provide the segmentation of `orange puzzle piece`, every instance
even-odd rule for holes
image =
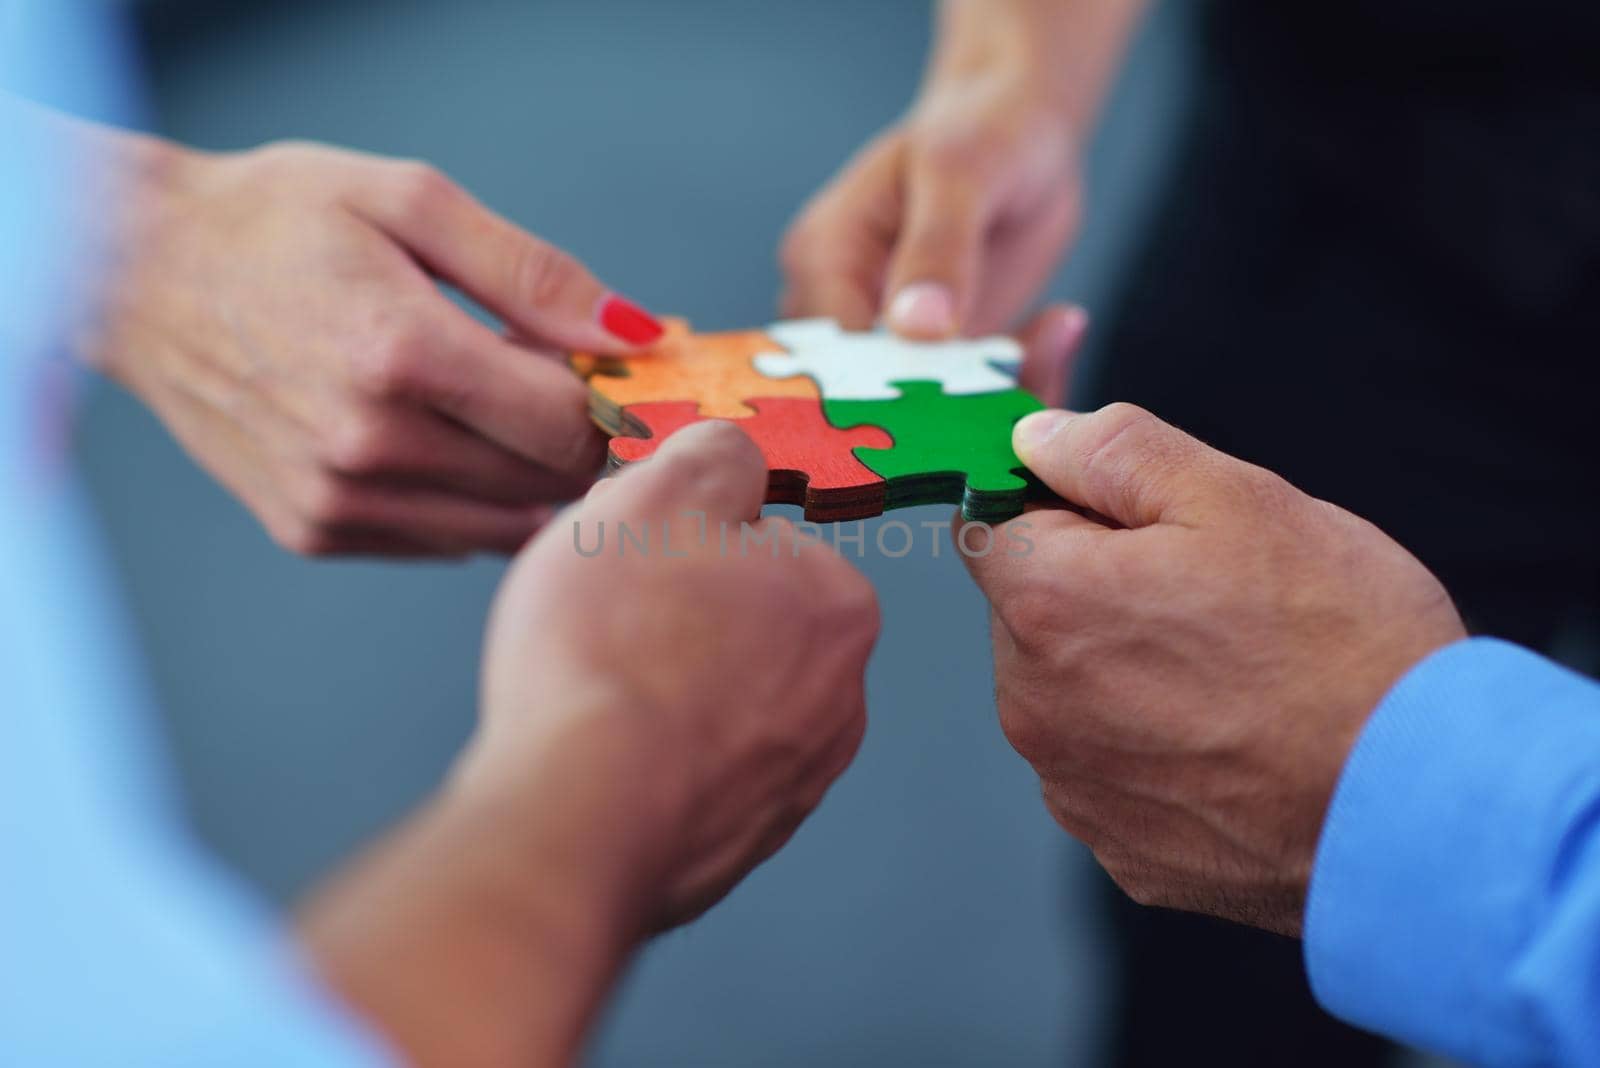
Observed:
[[[667,319],[664,339],[640,353],[623,358],[575,354],[570,363],[589,384],[592,414],[611,434],[640,431],[627,424],[625,406],[670,401],[694,401],[701,417],[742,419],[753,416],[747,397],[795,397],[821,402],[816,384],[806,377],[778,380],[763,375],[754,368],[752,358],[763,353],[781,354],[784,348],[762,331],[739,331],[693,335],[684,319]]]
[[[732,421],[750,436],[765,456],[769,470],[768,502],[804,505],[806,519],[821,522],[866,518],[883,513],[887,485],[884,479],[863,465],[850,451],[856,447],[889,449],[894,441],[886,430],[868,425],[841,430],[828,422],[817,399],[767,396],[746,400],[756,414]],[[668,436],[687,425],[704,420],[693,400],[629,405],[626,415],[630,423],[640,424],[650,437],[614,437],[610,444],[610,460],[617,466],[649,457]]]

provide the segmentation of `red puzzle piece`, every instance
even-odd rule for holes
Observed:
[[[882,513],[887,482],[856,459],[851,450],[856,447],[891,448],[894,440],[883,428],[864,426],[843,430],[828,424],[819,401],[813,398],[771,397],[749,399],[745,402],[757,412],[755,416],[728,420],[743,429],[764,453],[769,469],[768,503],[803,504],[807,519],[822,522],[871,517]],[[625,407],[626,415],[649,430],[651,437],[615,437],[610,442],[610,457],[615,466],[648,458],[670,434],[701,419],[696,401],[638,403]]]

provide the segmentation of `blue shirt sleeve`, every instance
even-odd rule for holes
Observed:
[[[1476,638],[1437,651],[1401,679],[1370,718],[1348,761],[1326,817],[1312,876],[1304,930],[1307,967],[1316,996],[1329,1011],[1359,1026],[1435,1052],[1486,1065],[1600,1065],[1600,686],[1513,645]]]
[[[8,477],[27,454],[27,439],[5,433],[21,421],[0,419],[0,690],[0,1065],[8,1066],[307,1068],[367,1068],[392,1063],[390,1051],[319,984],[275,915],[198,847],[189,834],[158,738],[152,737],[141,672],[124,642],[82,500],[40,460],[25,477]],[[8,367],[0,356],[0,417],[6,410]]]
[[[113,70],[120,38],[108,24],[113,6],[84,0],[0,0],[0,342],[0,1066],[104,1068],[362,1068],[392,1063],[390,1051],[316,981],[279,919],[193,841],[146,703],[144,681],[113,605],[114,578],[103,570],[88,511],[70,479],[69,436],[73,375],[60,358],[63,314],[93,294],[92,261],[66,251],[91,248],[76,229],[95,206],[74,195],[78,159],[4,93],[7,88],[96,111],[99,103],[114,111],[123,85]]]

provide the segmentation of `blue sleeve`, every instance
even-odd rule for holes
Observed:
[[[81,499],[37,469],[32,480],[6,477],[23,444],[4,432],[8,369],[0,356],[0,822],[0,1066],[163,1068],[374,1068],[394,1062],[382,1042],[320,985],[278,918],[193,841],[143,699],[144,680],[106,595],[109,586]]]
[[[70,480],[71,370],[64,365],[64,312],[77,316],[96,290],[83,223],[100,215],[76,185],[80,158],[3,95],[4,89],[65,103],[80,112],[116,113],[126,101],[114,6],[85,0],[0,0],[0,357],[0,1066],[87,1068],[362,1068],[392,1063],[391,1052],[317,981],[277,916],[207,855],[187,830],[177,789],[149,714],[144,681],[113,605],[114,577],[104,572],[89,513]]]
[[[1485,1065],[1600,1065],[1600,686],[1506,642],[1478,638],[1440,649],[1401,679],[1371,717],[1348,760],[1325,821],[1311,882],[1304,930],[1307,967],[1316,996],[1328,1010],[1350,1022],[1425,1049]]]

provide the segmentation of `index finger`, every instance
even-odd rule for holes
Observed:
[[[362,191],[358,207],[361,215],[404,247],[434,274],[452,283],[520,333],[545,340],[558,347],[615,353],[653,342],[661,337],[662,325],[646,311],[607,288],[581,261],[486,208],[453,182],[428,165],[385,165],[370,189]]]
[[[380,395],[415,402],[446,416],[513,453],[553,472],[590,476],[598,470],[604,455],[604,437],[588,417],[588,388],[562,362],[505,339],[472,318],[435,290],[417,302],[421,309],[402,340],[373,361],[368,388]]]
[[[985,536],[973,532],[985,525],[967,522],[957,513],[952,521],[952,537],[973,581],[993,606],[999,607],[1039,593],[1047,584],[1056,585],[1060,576],[1072,570],[1071,558],[1077,553],[1091,550],[1091,539],[1109,528],[1083,515],[1064,508],[1040,508],[991,528]]]
[[[838,320],[847,330],[869,329],[878,316],[889,259],[900,227],[899,171],[904,153],[897,140],[880,138],[867,146],[804,208],[786,235],[779,255],[787,286],[780,303],[785,317],[829,317]]]

